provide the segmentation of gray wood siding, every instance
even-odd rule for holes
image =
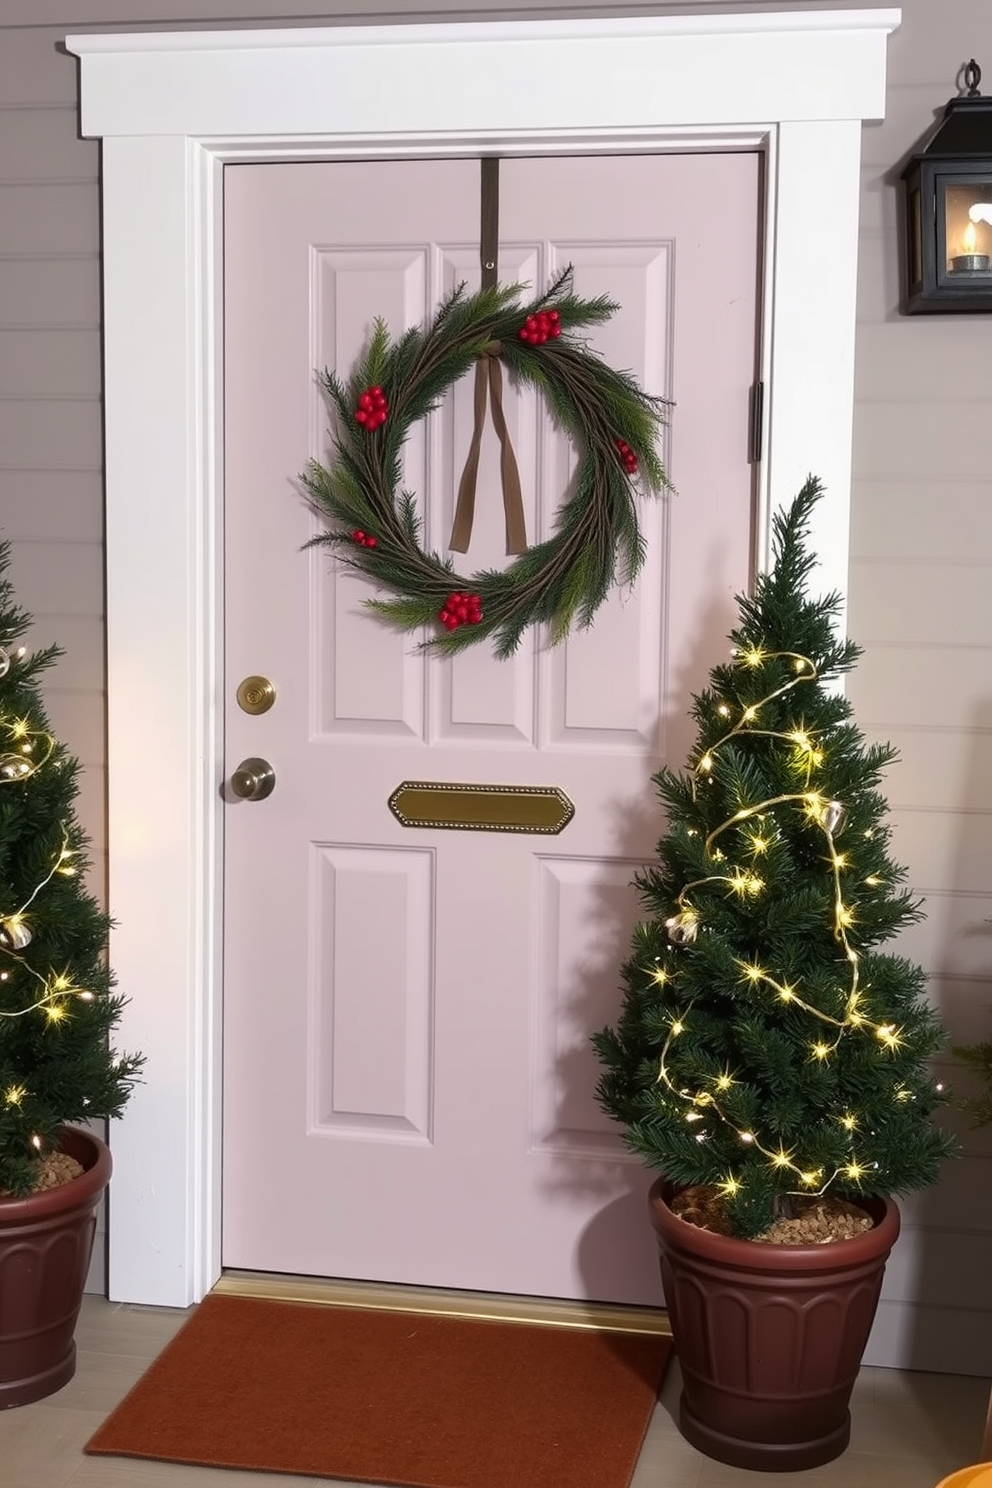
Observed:
[[[0,533],[13,545],[11,574],[20,602],[36,617],[32,640],[37,644],[59,641],[67,655],[49,677],[45,691],[52,724],[85,765],[78,812],[94,843],[94,889],[103,891],[105,840],[102,492],[98,144],[76,138],[76,70],[72,59],[56,51],[62,31],[28,28],[0,31]]]
[[[992,1037],[992,486],[992,422],[988,316],[903,317],[898,312],[898,171],[954,91],[955,72],[990,37],[986,0],[955,0],[936,8],[926,0],[907,0],[901,28],[890,40],[886,120],[864,128],[850,584],[849,630],[866,651],[848,687],[858,721],[870,738],[893,741],[902,756],[887,778],[895,856],[908,867],[908,882],[925,903],[928,919],[903,937],[899,949],[928,967],[933,997],[957,1043]],[[872,1355],[919,1367],[992,1373],[992,1277],[987,1260],[992,1218],[992,1143],[987,1132],[969,1133],[962,1119],[950,1117],[964,1137],[964,1157],[947,1168],[940,1186],[903,1202],[904,1232],[889,1264]],[[949,1055],[942,1062],[944,1077],[962,1094],[969,1081]]]
[[[988,1036],[992,1027],[992,444],[988,316],[902,318],[898,312],[897,170],[952,92],[956,71],[976,50],[992,80],[987,0],[902,0],[903,26],[890,40],[887,121],[864,130],[864,147],[849,627],[867,652],[849,683],[858,721],[870,737],[894,741],[902,757],[888,778],[896,855],[909,869],[909,883],[925,900],[929,919],[906,935],[899,947],[932,973],[932,993],[957,1043]],[[98,147],[76,138],[76,69],[57,46],[67,30],[273,22],[271,0],[94,0],[87,9],[68,0],[5,0],[0,25],[0,528],[14,545],[13,576],[22,602],[35,613],[37,641],[58,640],[68,651],[47,688],[53,723],[86,765],[80,807],[95,846],[97,888],[103,882],[105,780],[101,456]],[[965,1153],[934,1190],[906,1199],[903,1234],[890,1265],[869,1361],[992,1375],[992,1142],[986,1132],[965,1133]],[[378,7],[293,0],[293,20],[443,17],[555,14],[521,0],[491,9],[467,0],[400,0]],[[715,5],[720,10],[839,8],[843,5],[775,4]],[[607,14],[607,3],[560,7],[559,15]],[[677,5],[617,5],[621,14],[681,9]],[[943,1066],[959,1092],[968,1083],[949,1055]]]

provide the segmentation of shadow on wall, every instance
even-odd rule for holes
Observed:
[[[939,1074],[951,1090],[952,1103],[941,1117],[961,1141],[961,1155],[946,1165],[940,1184],[902,1202],[905,1232],[893,1255],[895,1271],[882,1296],[894,1283],[899,1297],[918,1300],[904,1347],[906,1367],[992,1376],[992,1270],[987,1261],[992,1236],[992,1128],[973,1129],[958,1103],[973,1091],[974,1077],[948,1049],[939,1062]],[[992,886],[991,813],[986,804],[992,773],[992,697],[979,705],[970,733],[970,747],[957,807],[957,847],[944,895],[926,905],[929,918],[940,916],[946,921],[930,971],[932,995],[954,1046],[992,1039],[992,891],[975,891],[974,863],[986,864],[986,879]]]
[[[581,1237],[575,1263],[586,1298],[658,1306],[663,1304],[655,1237],[648,1218],[647,1191],[656,1175],[623,1148],[620,1130],[595,1104],[595,1088],[602,1068],[590,1044],[590,1033],[616,1021],[622,998],[621,966],[629,957],[633,925],[644,916],[632,881],[641,867],[651,862],[667,824],[652,784],[635,799],[617,799],[609,803],[613,830],[609,859],[598,869],[595,881],[584,884],[577,944],[561,957],[562,985],[547,990],[556,995],[555,1103],[544,1130],[535,1130],[534,1144],[555,1155],[547,1189],[567,1203],[569,1194],[595,1195],[597,1210]],[[674,768],[683,768],[696,735],[689,711],[692,693],[706,687],[711,667],[729,653],[728,633],[737,621],[737,608],[730,595],[709,605],[701,618],[691,660],[681,674],[667,678],[662,759]]]

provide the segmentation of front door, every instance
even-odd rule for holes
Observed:
[[[310,456],[327,459],[327,420],[314,369],[349,370],[377,314],[396,332],[425,319],[458,282],[478,286],[479,165],[475,160],[240,166],[225,173],[226,723],[228,774],[250,755],[271,761],[276,788],[265,801],[230,801],[226,809],[223,1220],[226,1267],[639,1303],[658,1302],[657,1269],[643,1209],[648,1179],[595,1104],[590,1032],[616,1015],[620,972],[638,905],[630,883],[663,829],[650,781],[661,760],[682,763],[688,746],[687,697],[725,650],[735,594],[748,586],[752,479],[747,455],[748,393],[754,367],[759,158],[743,155],[505,159],[500,178],[500,280],[543,286],[571,262],[579,295],[607,294],[623,307],[592,343],[613,366],[632,369],[647,391],[674,399],[664,453],[676,494],[642,504],[648,558],[634,591],[614,594],[590,628],[552,649],[533,632],[510,661],[498,662],[481,646],[448,661],[428,657],[362,609],[366,581],[337,569],[325,549],[302,551],[315,523],[295,481]],[[403,827],[386,805],[402,780],[556,787],[575,805],[574,817],[558,836]],[[471,378],[407,439],[403,485],[421,498],[426,545],[443,551],[471,430]],[[571,451],[532,392],[508,390],[505,403],[535,539],[548,534],[570,474]],[[469,572],[505,563],[491,430],[484,447],[472,549],[457,566]],[[264,715],[246,713],[234,697],[243,677],[270,677],[277,701]]]

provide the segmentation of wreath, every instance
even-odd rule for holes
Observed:
[[[449,654],[488,637],[501,659],[512,655],[528,625],[547,622],[552,643],[560,641],[574,624],[587,627],[614,584],[630,585],[643,563],[644,543],[637,519],[637,486],[659,493],[670,485],[658,452],[665,401],[645,394],[630,374],[612,369],[575,333],[611,318],[618,306],[607,298],[580,299],[572,293],[570,268],[540,298],[521,304],[522,286],[493,286],[467,296],[463,284],[443,302],[428,327],[410,329],[394,342],[378,317],[369,344],[346,383],[326,369],[319,381],[338,418],[330,466],[312,460],[301,478],[313,507],[332,524],[307,545],[325,545],[393,596],[368,599],[368,608],[404,631],[435,627],[421,646]],[[436,408],[449,387],[476,364],[476,429],[460,488],[451,548],[467,548],[487,386],[500,443],[508,553],[517,555],[505,569],[460,576],[450,560],[422,548],[415,495],[399,489],[401,449],[412,425]],[[559,508],[552,537],[527,547],[516,467],[502,415],[500,361],[517,380],[540,389],[554,418],[577,445],[578,461],[570,492]]]

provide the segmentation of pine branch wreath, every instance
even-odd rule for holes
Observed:
[[[644,562],[644,541],[637,522],[636,485],[658,494],[670,486],[658,450],[664,419],[665,400],[647,395],[629,373],[612,369],[575,334],[609,319],[619,307],[605,296],[583,300],[572,293],[570,268],[539,298],[521,305],[522,286],[491,287],[469,296],[462,285],[443,302],[428,327],[410,329],[393,343],[383,321],[377,318],[369,345],[346,383],[326,369],[320,384],[337,416],[330,466],[311,460],[301,479],[314,508],[331,524],[307,545],[325,545],[394,596],[367,600],[368,608],[403,631],[436,628],[421,646],[449,654],[488,638],[501,659],[513,654],[527,626],[545,621],[555,644],[575,625],[586,627],[615,584],[630,585]],[[503,571],[485,570],[464,578],[448,559],[422,548],[415,496],[401,488],[400,454],[411,427],[437,407],[448,388],[486,355],[497,355],[513,377],[542,391],[551,414],[576,444],[579,459],[571,490],[559,508],[553,536],[521,552]]]

